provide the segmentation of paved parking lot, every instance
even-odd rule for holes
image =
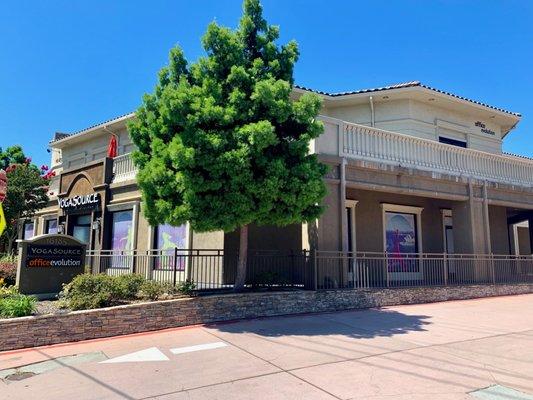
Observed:
[[[533,398],[533,294],[486,299],[394,307],[381,309],[271,318],[163,331],[4,353],[0,353],[0,399],[166,399],[430,399],[437,400],[460,399],[493,399],[516,400]]]

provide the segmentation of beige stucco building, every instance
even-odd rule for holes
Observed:
[[[502,153],[502,142],[520,120],[521,115],[413,82],[386,87],[334,94],[317,92],[323,99],[321,118],[326,130],[310,147],[331,168],[325,179],[328,189],[325,213],[319,220],[308,224],[283,228],[267,227],[251,227],[249,248],[257,250],[292,250],[313,249],[338,252],[494,254],[509,255],[530,254],[533,223],[533,159]],[[58,230],[83,238],[93,250],[136,249],[141,251],[172,245],[197,249],[237,249],[238,233],[195,233],[188,228],[150,227],[143,215],[135,179],[136,171],[129,155],[133,147],[126,130],[126,122],[135,115],[128,114],[72,134],[56,134],[50,145],[52,152],[51,166],[57,173],[50,187],[50,205],[25,225],[26,236]],[[117,135],[119,156],[114,159],[105,158],[110,135]],[[68,199],[97,193],[95,202],[76,205]],[[297,97],[310,89],[295,87],[293,96]]]

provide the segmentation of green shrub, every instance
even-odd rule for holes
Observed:
[[[182,293],[186,295],[191,295],[194,290],[196,289],[196,285],[193,280],[187,279],[186,281],[182,282],[177,285],[177,290]]]
[[[132,300],[136,298],[142,286],[147,280],[142,276],[137,274],[126,274],[112,277],[113,291],[113,296],[121,300]]]
[[[22,294],[16,294],[0,298],[0,317],[5,318],[21,317],[30,315],[34,312],[35,308],[36,301],[35,297],[31,296],[27,296]]]
[[[166,285],[160,283],[155,281],[145,281],[141,286],[139,292],[139,297],[143,299],[156,300],[164,294],[168,292]]]
[[[0,257],[0,280],[3,280],[4,284],[9,286],[10,285],[14,285],[16,280],[17,260],[16,256],[5,255]]]
[[[83,274],[77,276],[69,283],[63,286],[63,290],[60,295],[63,306],[73,310],[90,309],[106,307],[137,299],[156,300],[165,295],[173,295],[177,293],[190,294],[196,287],[193,281],[188,280],[175,287],[168,283],[162,283],[146,280],[142,275],[129,274],[116,276]]]
[[[86,274],[76,276],[70,283],[63,286],[63,290],[60,295],[67,307],[74,310],[100,308],[112,305],[116,301],[113,292],[113,277],[103,274],[96,275]]]
[[[19,294],[16,286],[1,286],[0,284],[0,299],[2,299],[8,297],[14,296]]]

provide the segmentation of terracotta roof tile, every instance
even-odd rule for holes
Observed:
[[[308,91],[314,92],[316,93],[333,97],[337,97],[356,94],[368,93],[412,87],[420,87],[463,100],[489,108],[519,117],[521,117],[521,114],[513,112],[497,107],[461,96],[445,91],[437,89],[427,85],[422,84],[420,81],[410,81],[408,82],[401,83],[375,88],[365,89],[353,91],[337,92],[327,92],[311,89],[303,86],[295,85],[297,88]]]
[[[356,94],[369,93],[390,90],[413,87],[420,87],[463,100],[489,108],[509,114],[514,116],[521,117],[521,114],[513,112],[477,101],[461,96],[434,88],[423,84],[419,81],[411,81],[375,88],[363,89],[354,91],[336,92],[327,92],[313,89],[303,86],[295,85],[296,88],[332,97],[337,97]],[[104,121],[70,134],[62,133],[53,139],[50,143],[53,143],[66,137],[78,135],[97,127],[112,123],[129,115],[133,116],[135,113],[127,113],[117,117]]]

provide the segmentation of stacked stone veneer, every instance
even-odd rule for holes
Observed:
[[[388,289],[367,291],[361,290],[298,291],[217,295],[146,303],[141,303],[95,310],[79,311],[63,314],[0,320],[0,351],[127,334],[188,325],[257,317],[342,310],[465,299],[505,295],[533,293],[533,284],[518,284],[514,285],[474,286]]]

